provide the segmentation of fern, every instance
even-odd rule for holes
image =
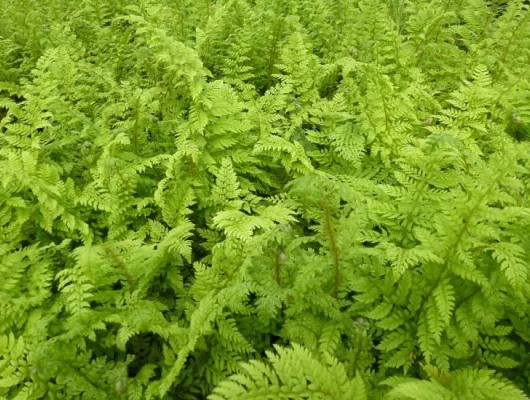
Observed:
[[[470,399],[474,398],[491,399],[526,399],[527,397],[522,392],[500,377],[495,375],[493,371],[487,370],[467,369],[457,371],[451,374],[441,374],[434,368],[426,366],[430,380],[418,380],[391,378],[382,383],[393,387],[388,394],[388,398],[393,399],[425,399],[429,398],[438,399]]]
[[[0,399],[34,399],[361,398],[523,398],[530,389],[529,239],[530,11],[527,1],[274,0],[120,1],[86,0],[74,5],[61,0],[0,0],[4,17],[0,33]]]
[[[208,399],[236,399],[259,398],[265,399],[282,398],[290,399],[301,398],[324,399],[367,399],[363,381],[357,377],[352,380],[348,378],[343,366],[327,354],[322,362],[312,356],[308,351],[297,345],[293,344],[293,349],[276,348],[277,355],[271,352],[267,353],[271,366],[258,361],[247,364],[242,367],[244,372],[234,376],[219,385]],[[327,386],[330,381],[336,382],[333,387]]]

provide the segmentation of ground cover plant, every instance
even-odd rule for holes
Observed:
[[[0,399],[433,399],[527,399],[530,392],[530,175],[530,9],[524,1],[444,0],[187,0],[164,2],[151,0],[0,0],[0,377]]]

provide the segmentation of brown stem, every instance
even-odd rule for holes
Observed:
[[[281,286],[280,271],[280,267],[281,261],[280,256],[281,258],[281,251],[277,251],[279,252],[276,252],[274,263],[274,274],[276,282],[279,286]]]
[[[133,144],[134,152],[137,156],[138,154],[138,131],[139,127],[140,109],[139,111],[140,105],[140,97],[138,97],[136,103],[135,116],[134,129]]]
[[[334,265],[333,272],[333,288],[332,293],[333,297],[337,298],[341,272],[340,269],[340,250],[337,241],[335,230],[333,224],[331,212],[325,201],[322,200],[320,203],[323,209],[324,213],[324,229],[325,233],[329,236]]]
[[[126,267],[123,262],[119,258],[110,248],[106,247],[105,246],[104,250],[106,254],[118,268],[125,276],[128,283],[129,289],[128,287],[129,294],[132,294],[133,288],[133,280]]]

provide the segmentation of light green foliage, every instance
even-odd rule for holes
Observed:
[[[278,354],[267,352],[272,368],[256,360],[242,366],[242,373],[234,376],[219,385],[208,399],[219,400],[236,398],[243,399],[253,399],[257,398],[266,399],[302,399],[306,398],[319,399],[340,399],[363,400],[367,398],[363,382],[359,377],[349,380],[344,366],[331,357],[327,353],[323,356],[325,363],[320,362],[311,356],[309,351],[297,345],[293,345],[293,349],[284,349],[278,346],[276,348]],[[329,382],[335,382],[331,386]]]
[[[530,145],[530,9],[526,1],[455,0],[264,0],[130,1],[0,0],[3,19],[0,25],[0,399],[398,399],[526,399],[530,391]]]
[[[522,391],[514,387],[507,381],[490,370],[484,369],[479,370],[470,368],[456,371],[451,373],[441,373],[434,367],[429,365],[424,368],[430,380],[422,380],[406,378],[398,378],[392,377],[381,383],[393,387],[387,395],[387,399],[426,399],[455,400],[478,399],[490,400],[499,399],[514,400],[527,398]]]

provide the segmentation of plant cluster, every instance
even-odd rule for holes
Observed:
[[[126,0],[0,0],[3,17],[0,27],[0,399],[326,399],[523,400],[530,391],[530,6],[521,0],[182,0],[178,1]]]

